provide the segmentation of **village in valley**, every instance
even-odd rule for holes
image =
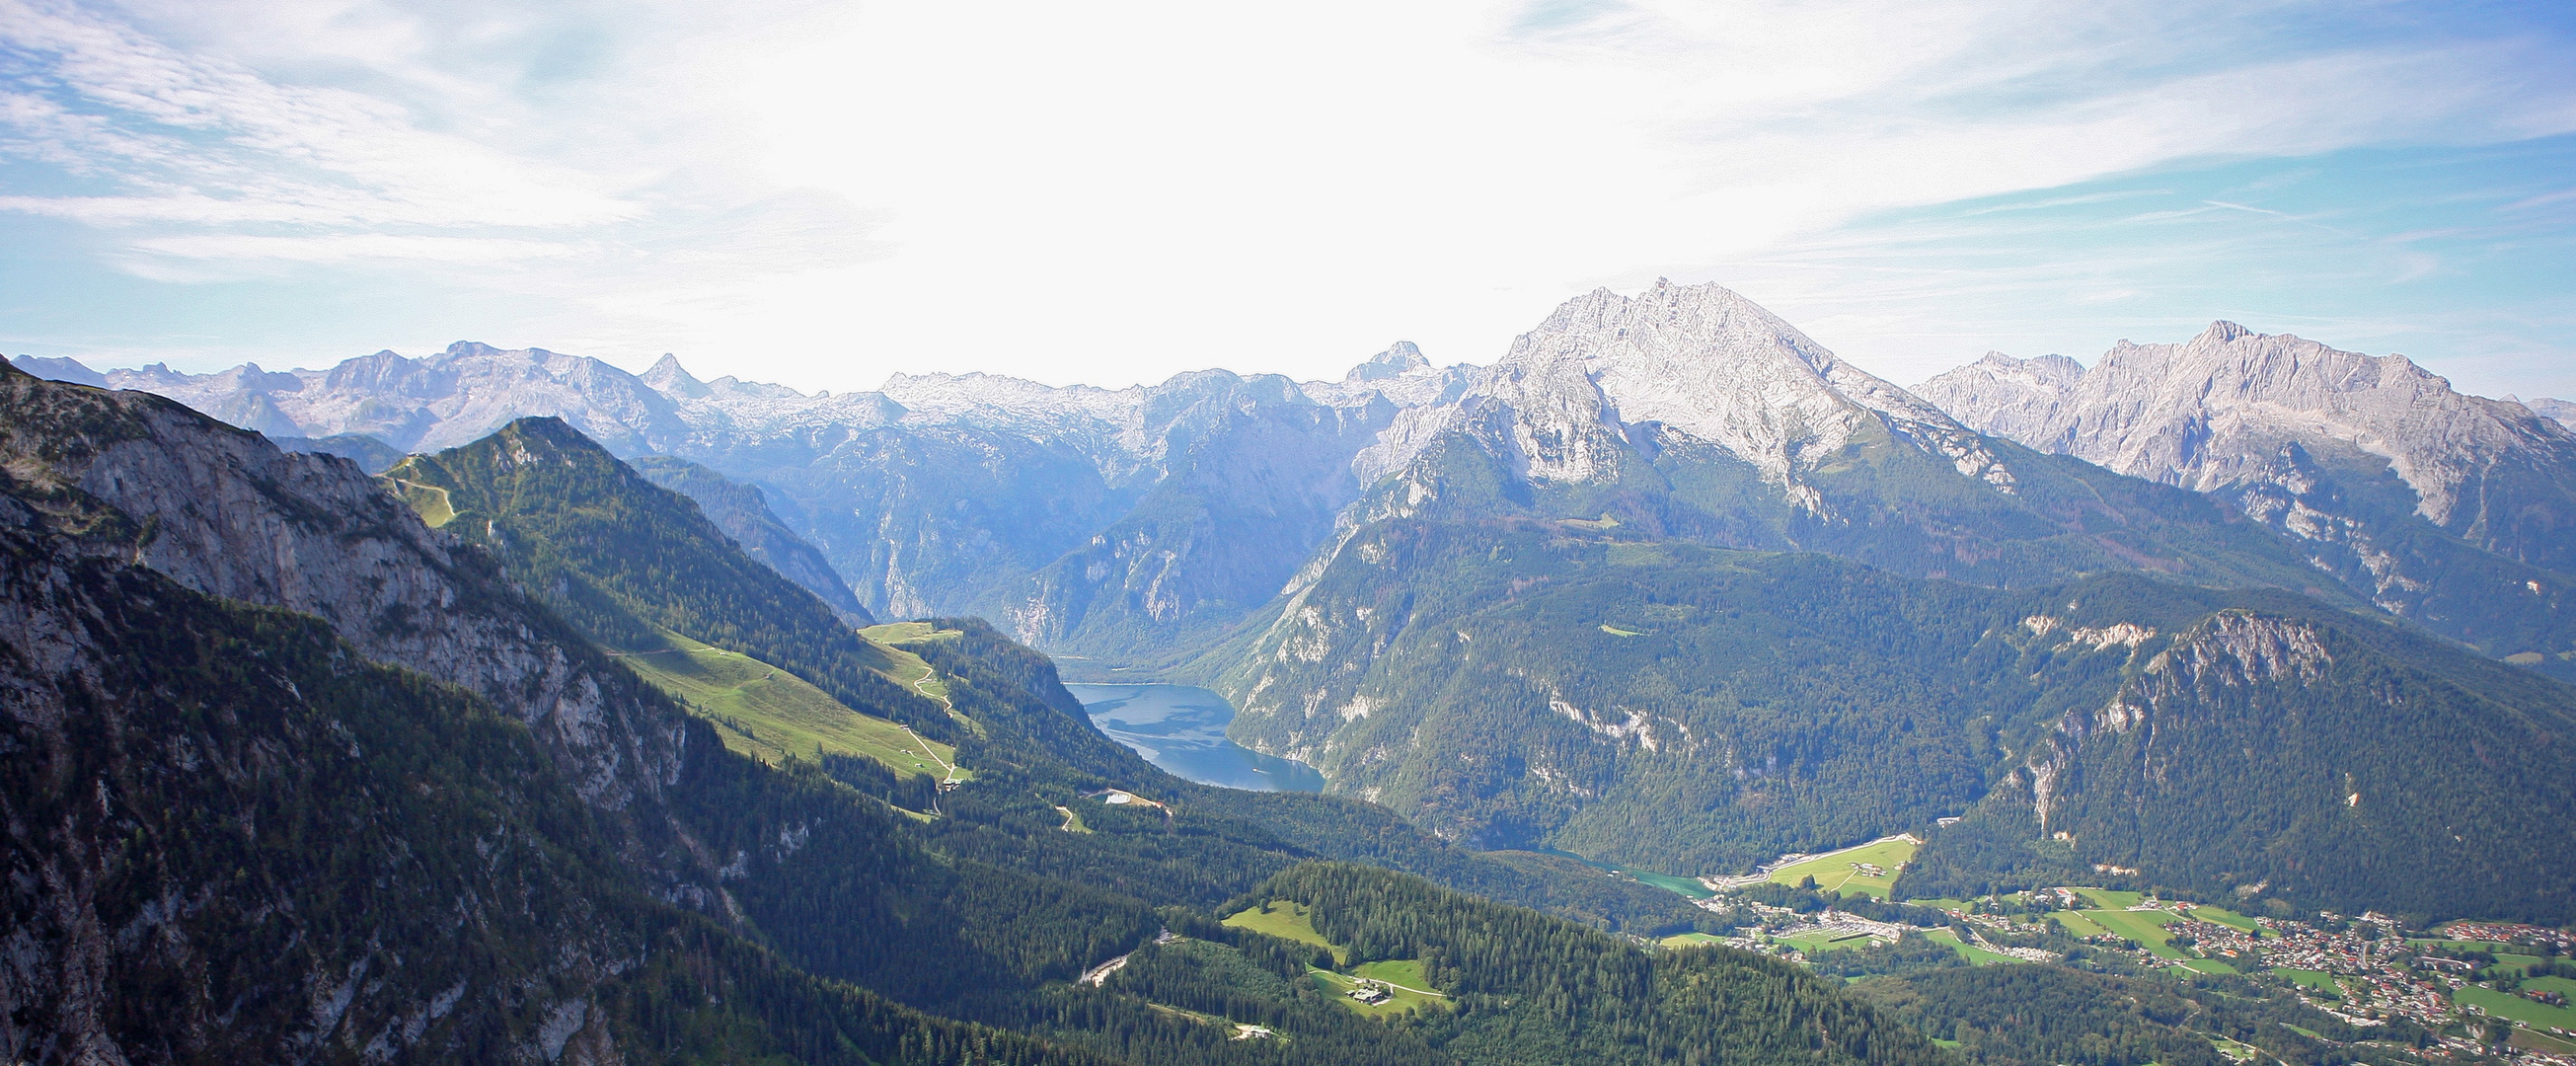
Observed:
[[[1748,875],[1687,879],[1620,869],[1612,872],[1692,896],[1700,907],[1732,919],[1733,935],[1689,933],[1661,940],[1667,948],[1714,942],[1780,957],[1859,981],[1873,972],[1864,960],[1898,958],[1926,943],[1955,953],[1972,966],[2039,962],[2128,975],[2167,973],[2181,979],[2237,977],[2283,991],[2348,1024],[2369,1043],[2373,1031],[2431,1034],[2408,1045],[2417,1056],[2555,1066],[2576,1061],[2576,932],[2530,925],[2487,921],[2454,921],[2416,930],[2385,914],[2241,912],[2224,906],[2093,887],[2061,886],[1977,898],[1887,901],[1896,878],[1922,842],[1900,834],[1830,853],[1786,855]],[[2258,1049],[2213,1036],[2222,1053],[2257,1066],[2284,1066]]]

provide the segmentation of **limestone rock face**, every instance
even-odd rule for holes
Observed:
[[[2415,497],[2412,510],[2437,527],[2511,559],[2576,572],[2576,542],[2564,534],[2576,525],[2576,434],[2520,404],[2463,394],[2400,355],[2369,357],[2294,336],[2261,334],[2221,321],[2183,344],[2118,344],[2087,370],[2057,356],[2025,361],[1996,354],[1923,383],[1917,391],[1969,424],[2047,452],[2072,455],[2121,472],[2207,492],[2229,492],[2271,484],[2298,493],[2295,449],[2359,453],[2395,476]]]
[[[1910,393],[1846,363],[1767,310],[1719,285],[1675,286],[1663,281],[1633,299],[1602,289],[1562,305],[1453,402],[1411,409],[1360,462],[1363,479],[1401,468],[1442,431],[1489,432],[1523,475],[1548,482],[1610,481],[1633,434],[1658,431],[1712,446],[1749,464],[1794,498],[1804,499],[1802,474],[1825,462],[1866,427],[1885,431],[1911,446],[1942,456],[1965,474],[2009,493],[2013,475],[1975,433]]]
[[[567,633],[547,632],[551,619],[501,574],[496,562],[430,529],[353,463],[333,456],[284,452],[260,436],[221,425],[158,397],[50,384],[11,373],[0,384],[0,460],[29,492],[47,492],[100,536],[89,541],[96,551],[142,564],[201,594],[316,615],[369,658],[457,684],[521,715],[580,782],[584,799],[612,811],[651,797],[678,774],[683,754],[676,731],[640,728],[639,684]]]
[[[1995,354],[1927,381],[1917,391],[1972,426],[2041,451],[2078,457],[2117,471],[2208,494],[2300,543],[2312,564],[2386,609],[2500,657],[2516,656],[2553,671],[2576,670],[2576,433],[2527,404],[2466,395],[2399,355],[2369,357],[2289,335],[2264,335],[2221,321],[2185,344],[2117,345],[2087,370],[2055,355],[2026,361]]]

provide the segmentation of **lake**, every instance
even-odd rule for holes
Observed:
[[[1164,684],[1070,684],[1065,687],[1081,702],[1102,732],[1133,749],[1159,768],[1194,782],[1248,790],[1320,792],[1325,784],[1319,773],[1301,762],[1257,753],[1228,741],[1223,734],[1237,711],[1220,695],[1204,688]]]

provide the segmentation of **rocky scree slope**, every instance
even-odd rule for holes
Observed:
[[[2401,356],[2368,357],[2289,335],[2264,335],[2221,321],[2185,344],[2117,345],[2088,370],[2060,356],[2021,361],[1998,353],[1925,382],[1917,391],[1968,424],[2045,452],[2075,456],[2123,473],[2203,492],[2296,541],[2317,569],[2334,576],[2381,608],[2488,652],[2576,678],[2576,433],[2522,404],[2464,395]]]

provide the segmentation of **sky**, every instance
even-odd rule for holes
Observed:
[[[2155,2],[1838,2],[1195,3],[397,2],[386,0],[0,1],[0,351],[115,365],[318,367],[384,348],[424,356],[458,339],[591,355],[638,371],[669,351],[697,372],[839,391],[874,387],[893,372],[982,371],[1117,387],[1211,366],[1329,378],[1401,338],[1442,362],[1489,363],[1562,300],[1591,289],[1715,281],[1745,293],[1861,367],[1908,385],[1990,350],[2093,358],[2116,341],[2182,341],[2219,318],[2373,353],[2401,352],[2483,395],[2576,396],[2576,4]]]

